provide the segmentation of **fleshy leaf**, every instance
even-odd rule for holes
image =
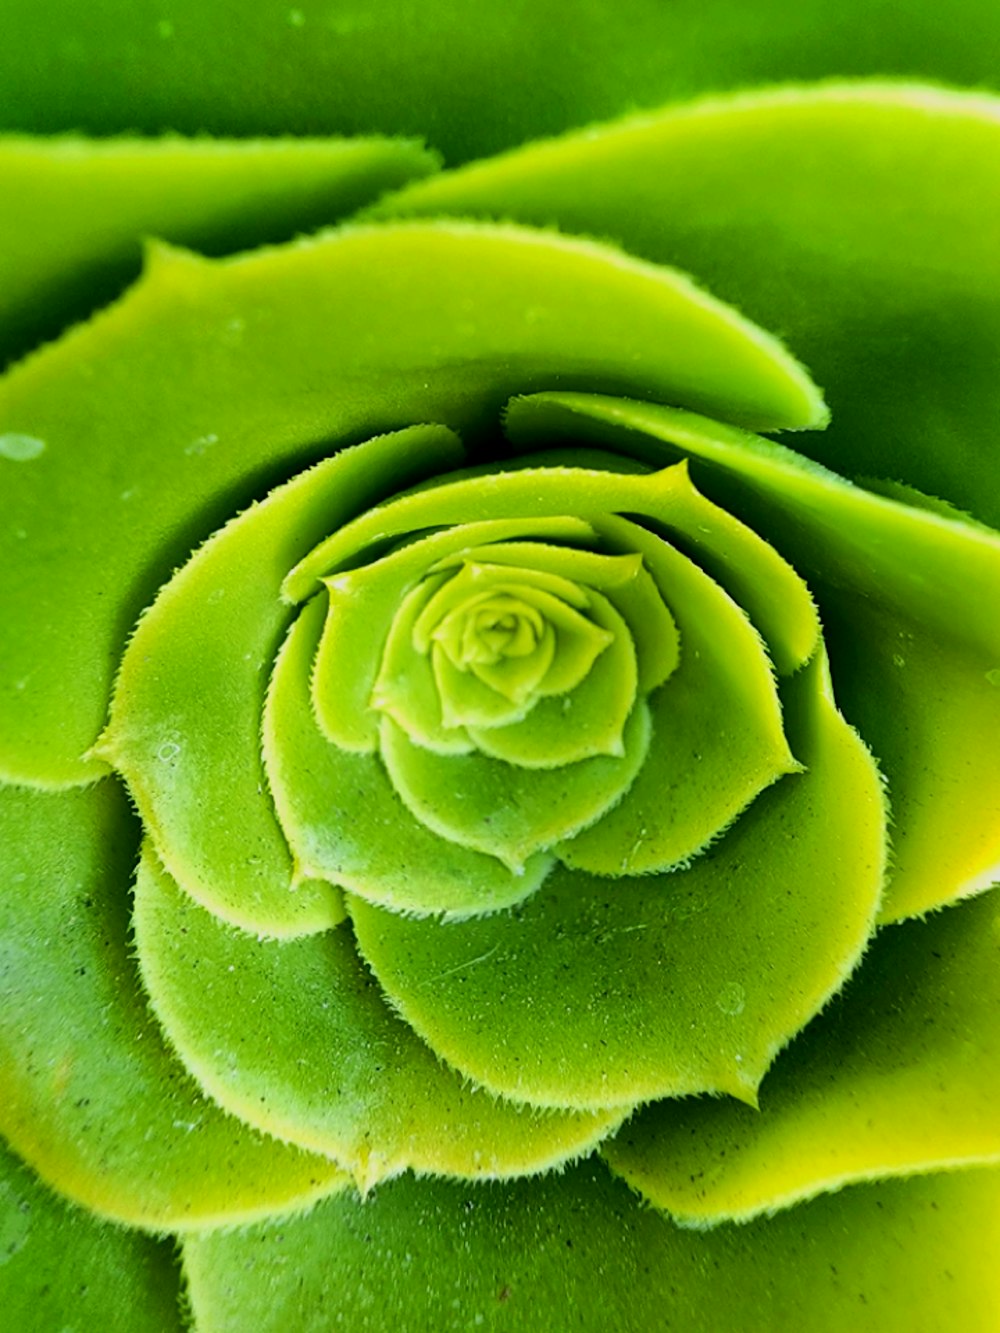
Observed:
[[[345,451],[295,478],[215,534],[163,589],[132,637],[116,680],[109,724],[97,752],[122,773],[161,858],[188,892],[225,919],[268,936],[292,935],[334,924],[342,914],[328,884],[302,883],[292,892],[293,864],[268,794],[260,754],[260,729],[269,670],[291,615],[280,599],[280,585],[289,568],[334,526],[383,496],[401,476],[413,479],[460,456],[461,448],[454,434],[442,427],[414,427]]]
[[[373,698],[376,707],[390,714],[412,740],[427,746],[427,734],[441,729],[477,741],[476,748],[492,754],[496,750],[473,734],[476,728],[503,728],[496,745],[512,735],[510,728],[529,716],[532,729],[542,700],[550,695],[570,693],[591,677],[595,662],[616,644],[621,618],[576,582],[527,565],[511,566],[466,558],[460,567],[431,576],[407,596],[392,624]],[[618,734],[635,696],[634,651],[627,645],[613,654],[620,674],[622,652],[631,653],[631,681],[625,681],[624,713],[618,720]],[[541,748],[533,755],[536,766],[569,761]],[[585,753],[588,738],[564,734],[563,743],[578,740]],[[425,686],[414,695],[413,684]]]
[[[698,484],[762,532],[808,577],[830,627],[828,641],[838,691],[846,716],[856,723],[881,764],[891,789],[893,816],[893,874],[883,908],[884,919],[898,919],[985,889],[995,880],[1000,862],[1000,690],[1000,620],[985,609],[996,606],[1000,581],[1000,535],[939,509],[907,505],[857,487],[773,442],[668,408],[580,395],[548,395],[512,404],[507,423],[518,442],[548,444],[562,436],[600,440],[661,464],[683,452],[697,460]]]
[[[917,1329],[963,1328],[983,1333],[994,1326],[1000,1288],[995,1260],[997,1171],[986,1169],[851,1188],[777,1218],[705,1233],[682,1230],[638,1201],[596,1161],[536,1180],[475,1186],[406,1178],[380,1188],[363,1202],[347,1194],[323,1203],[306,1217],[186,1239],[183,1263],[195,1314],[202,1326],[316,1333],[340,1325],[365,1333],[405,1326],[409,1333],[465,1333],[470,1328],[605,1333],[613,1316],[616,1333],[646,1333],[651,1328],[677,1328],[689,1333],[770,1333],[783,1328],[822,1333],[911,1333]]]
[[[626,724],[636,699],[637,681],[636,651],[628,626],[609,600],[592,592],[588,620],[607,636],[596,657],[578,686],[553,697],[543,693],[525,720],[498,727],[469,727],[469,733],[482,753],[519,766],[549,768],[562,764],[573,764],[597,755],[623,756]],[[551,685],[551,671],[541,686]]]
[[[320,580],[327,590],[330,610],[314,664],[312,695],[317,719],[326,737],[341,748],[365,753],[377,749],[378,715],[370,706],[389,627],[401,601],[426,570],[448,555],[461,552],[478,541],[506,542],[513,538],[535,535],[564,540],[593,538],[593,529],[584,520],[569,518],[540,520],[510,519],[503,521],[486,520],[436,532],[375,561]],[[436,741],[441,744],[439,709],[434,716]],[[451,748],[469,748],[466,741],[451,741]],[[313,593],[317,590],[317,583],[302,581]],[[428,680],[428,693],[435,693]]]
[[[774,89],[714,98],[566,136],[448,174],[387,201],[381,215],[494,216],[612,238],[632,253],[685,268],[769,329],[785,330],[827,394],[834,414],[830,431],[797,439],[795,447],[842,473],[901,478],[1000,527],[1000,485],[995,461],[996,347],[1000,339],[1000,296],[996,260],[1000,237],[996,164],[1000,151],[1000,98],[919,85],[860,83]],[[757,28],[747,44],[757,58],[769,44]],[[699,21],[699,39],[711,36],[714,21]],[[867,31],[872,15],[869,5],[858,25]],[[937,32],[924,46],[939,51]]]
[[[222,925],[185,897],[147,854],[138,876],[136,922],[140,964],[156,1010],[186,1065],[220,1104],[258,1128],[335,1157],[366,1188],[407,1168],[446,1176],[500,1178],[542,1171],[587,1151],[621,1123],[621,1110],[583,1114],[545,1114],[499,1101],[461,1081],[390,1011],[357,954],[349,927],[291,942],[262,941]]]
[[[679,654],[678,634],[669,612],[639,555],[610,556],[572,547],[504,540],[487,547],[468,549],[462,558],[487,560],[493,563],[521,564],[530,559],[532,566],[573,579],[586,587],[602,591],[625,620],[636,647],[639,691],[646,693],[664,682],[676,667]],[[442,568],[457,563],[459,556],[438,562]],[[588,535],[596,541],[596,532],[590,527]]]
[[[302,1207],[342,1187],[346,1178],[334,1163],[264,1137],[222,1113],[202,1092],[167,1048],[147,1008],[130,948],[127,891],[135,850],[135,829],[118,784],[108,781],[90,789],[44,794],[0,788],[0,844],[6,849],[0,915],[0,1130],[44,1180],[99,1215],[153,1230],[174,1230],[246,1220]]]
[[[4,601],[9,660],[0,700],[1,768],[11,780],[58,784],[86,781],[99,770],[84,758],[102,724],[114,664],[127,627],[151,598],[162,570],[176,564],[214,524],[260,491],[262,474],[274,479],[329,452],[331,446],[425,420],[463,429],[488,424],[509,394],[552,385],[650,394],[765,426],[808,424],[822,418],[821,400],[808,377],[770,338],[672,271],[639,263],[598,244],[519,229],[447,222],[346,230],[292,246],[216,263],[162,250],[142,281],[115,307],[10,373],[0,385],[0,431],[25,434],[45,446],[27,462],[0,458],[9,498],[0,540],[0,597]],[[76,462],[83,454],[97,461],[83,476]],[[55,530],[46,517],[54,511],[63,517]]]
[[[377,17],[351,0],[301,0],[295,8],[247,6],[233,23],[228,9],[198,0],[172,0],[169,10],[146,4],[123,7],[118,0],[95,0],[82,12],[76,0],[5,0],[6,41],[0,53],[4,124],[45,133],[73,126],[101,136],[130,125],[147,134],[168,126],[195,133],[238,135],[365,131],[374,125],[403,134],[426,134],[453,161],[482,157],[524,140],[609,118],[625,109],[684,99],[702,92],[789,79],[821,79],[846,75],[908,75],[984,87],[994,83],[1000,26],[993,0],[960,0],[944,25],[919,2],[874,7],[869,0],[842,0],[834,11],[824,0],[809,0],[790,14],[786,0],[673,0],[666,13],[659,0],[620,0],[614,5],[574,5],[570,25],[564,0],[533,0],[529,6],[483,7],[471,24],[467,0],[380,0]]]
[[[415,745],[388,715],[383,719],[380,754],[399,797],[416,818],[440,837],[497,858],[516,875],[522,875],[531,857],[549,850],[594,823],[623,797],[642,767],[651,743],[649,707],[641,700],[635,704],[622,730],[622,755],[597,755],[558,769],[523,768],[483,754],[440,755]]]
[[[777,689],[764,647],[738,606],[694,564],[655,535],[634,523],[610,517],[595,521],[601,535],[619,549],[639,552],[671,607],[681,640],[681,665],[649,700],[655,740],[639,775],[621,801],[595,828],[585,830],[558,850],[559,857],[570,867],[604,875],[640,874],[671,869],[703,851],[772,782],[801,768],[786,739]]]
[[[115,297],[140,272],[142,241],[151,235],[207,253],[222,254],[285,240],[331,223],[386,191],[434,169],[435,159],[416,143],[383,139],[254,141],[116,139],[95,142],[76,137],[46,139],[0,138],[0,174],[4,179],[5,205],[0,216],[0,287],[5,297],[0,319],[0,365]]]
[[[774,1210],[852,1181],[1000,1160],[1000,1130],[996,1110],[1000,1096],[1000,893],[995,892],[919,922],[909,922],[882,931],[842,995],[785,1052],[761,1086],[759,1113],[721,1103],[657,1104],[642,1112],[605,1151],[612,1166],[656,1205],[695,1225]]]
[[[495,858],[442,840],[415,819],[402,803],[377,755],[343,751],[322,735],[311,707],[309,672],[326,613],[321,595],[303,609],[277,659],[266,704],[263,727],[264,761],[282,829],[294,853],[300,874],[329,880],[395,910],[422,914],[441,913],[463,916],[505,907],[535,891],[551,866],[551,858],[540,854],[528,860],[521,873],[516,875]]]
[[[771,646],[778,670],[787,675],[812,657],[818,642],[819,626],[815,608],[800,577],[761,537],[701,495],[690,482],[686,462],[650,476],[638,461],[578,447],[547,452],[544,472],[520,460],[516,471],[480,470],[396,498],[350,523],[317,547],[285,580],[284,595],[297,602],[313,594],[326,573],[356,559],[369,547],[428,527],[531,516],[549,521],[555,516],[576,515],[585,519],[612,512],[643,514],[686,548],[736,597]],[[565,439],[567,417],[554,408],[552,394],[513,401],[507,409],[511,432],[518,443],[544,448],[542,433],[553,419],[552,441]],[[543,419],[539,430],[531,424],[540,415]]]
[[[787,685],[789,730],[807,765],[805,773],[787,778],[759,798],[752,814],[685,872],[609,881],[558,868],[532,898],[505,914],[459,923],[407,920],[347,896],[361,951],[399,1012],[451,1065],[497,1093],[543,1105],[597,1106],[707,1090],[726,1091],[749,1102],[774,1055],[842,983],[867,943],[881,888],[885,851],[884,813],[880,781],[868,754],[834,708],[823,662],[818,660]]]
[[[392,717],[415,743],[442,753],[469,753],[474,747],[461,720],[455,717],[451,705],[454,693],[442,697],[440,678],[445,664],[432,660],[429,652],[415,652],[413,642],[417,624],[427,604],[448,581],[448,575],[442,573],[426,577],[405,595],[393,615],[390,610],[388,632],[378,672],[364,708],[373,718],[377,749],[379,728],[382,714]],[[323,640],[332,639],[329,630],[341,619],[332,598]],[[341,628],[337,635],[342,649],[348,647]],[[500,699],[505,710],[512,710],[511,701]],[[341,580],[327,580],[328,584],[339,584]],[[319,692],[314,687],[314,700]],[[317,666],[322,662],[318,653]]]
[[[54,1196],[8,1152],[0,1140],[0,1269],[2,1273],[4,1318],[11,1330],[99,1328],[108,1333],[133,1333],[137,1327],[152,1333],[182,1333],[178,1275],[172,1245],[111,1226]]]

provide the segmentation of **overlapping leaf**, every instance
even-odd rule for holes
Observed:
[[[779,344],[676,274],[599,244],[504,225],[440,221],[373,224],[221,265],[162,250],[132,294],[4,381],[0,457],[13,497],[5,545],[5,774],[55,789],[123,771],[150,836],[136,883],[139,966],[167,1041],[148,1013],[128,948],[124,892],[138,835],[113,777],[80,791],[3,791],[6,873],[2,941],[3,1132],[43,1177],[100,1214],[183,1233],[191,1300],[205,1326],[385,1326],[597,1327],[667,1317],[685,1328],[992,1326],[995,1162],[995,895],[884,932],[845,991],[779,1056],[861,960],[879,909],[886,855],[884,793],[873,761],[833,698],[875,751],[891,790],[894,847],[885,921],[984,891],[999,861],[998,641],[984,610],[999,588],[997,536],[913,492],[863,490],[748,433],[675,409],[675,403],[762,430],[823,424],[819,393]],[[682,263],[794,339],[830,387],[841,427],[803,448],[849,472],[898,474],[996,517],[986,409],[993,402],[995,105],[926,91],[836,89],[724,100],[536,148],[403,192],[387,211],[489,214],[615,238],[648,261]],[[528,719],[494,712],[455,675],[466,630],[452,621],[479,570],[518,605],[570,628],[543,599],[578,583],[585,562],[639,560],[672,626],[654,652],[611,593],[584,593],[595,630],[631,648],[567,654],[581,680],[614,668],[624,755],[565,754],[570,766],[627,759],[637,771],[588,824],[595,783],[558,791]],[[604,1153],[658,1208],[699,1223],[755,1215],[855,1179],[965,1165],[967,1171],[853,1189],[770,1220],[696,1235],[641,1206],[597,1161],[503,1187],[401,1179],[359,1204],[345,1171],[365,1188],[408,1167],[470,1178],[524,1175],[580,1155],[651,1098]],[[497,466],[499,410],[514,393],[506,425],[517,448],[570,441],[589,483],[543,452],[559,505],[534,467]],[[674,505],[652,515],[625,501],[649,480],[581,448],[589,441],[662,467],[689,455],[698,492],[679,468],[655,474]],[[455,430],[495,461],[380,507],[388,493],[458,464]],[[157,1254],[122,1247],[151,1320],[166,1319]],[[517,709],[552,666],[543,661],[478,678]],[[96,748],[112,676],[137,613],[197,545],[130,639],[109,728]],[[25,1207],[6,1191],[0,1236],[24,1271]],[[441,660],[422,678],[412,656],[427,612]],[[480,835],[513,790],[515,833]],[[63,1233],[82,1256],[95,1241],[78,1217]],[[533,779],[521,791],[504,771],[513,758]],[[413,598],[386,646],[396,596]],[[658,1101],[708,1089],[728,1099]]]

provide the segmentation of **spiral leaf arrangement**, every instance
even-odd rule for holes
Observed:
[[[861,172],[872,127],[916,160],[940,140],[986,155],[1000,122],[948,95],[852,88],[721,101],[592,132],[407,186],[357,222],[310,239],[215,261],[158,243],[139,282],[116,304],[12,370],[3,384],[1,446],[15,489],[2,582],[9,685],[3,697],[2,1131],[39,1178],[101,1219],[182,1240],[187,1301],[197,1328],[281,1327],[566,1328],[645,1327],[656,1310],[687,1330],[809,1326],[821,1288],[836,1328],[854,1327],[856,1285],[872,1295],[873,1327],[908,1327],[945,1289],[912,1287],[912,1258],[956,1272],[968,1317],[987,1318],[995,1296],[985,1264],[1000,1151],[995,897],[999,640],[988,607],[1000,589],[1000,537],[957,511],[901,486],[859,486],[757,432],[825,427],[829,413],[811,377],[775,338],[663,262],[675,244],[662,200],[642,199],[649,237],[630,236],[631,203],[582,205],[579,182],[597,167],[654,195],[669,166],[720,138],[751,215],[747,145],[763,126],[826,143],[825,171]],[[71,1214],[74,1254],[95,1244],[130,1285],[129,1318],[169,1328],[173,1265],[154,1241]],[[336,159],[347,196],[375,175],[427,174],[416,149],[376,144]],[[47,1272],[9,1221],[20,1291],[33,1301]],[[14,1220],[56,1206],[10,1164]],[[744,1303],[760,1300],[760,1265],[769,1265],[773,1306],[746,1323]],[[626,249],[554,231],[617,235]]]

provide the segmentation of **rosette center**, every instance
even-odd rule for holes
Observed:
[[[525,720],[543,698],[570,693],[585,681],[598,658],[615,641],[615,630],[590,618],[595,613],[595,595],[573,581],[551,573],[470,559],[455,568],[434,573],[403,600],[401,634],[391,635],[372,697],[372,707],[392,713],[416,740],[438,748],[424,726],[407,727],[408,710],[403,700],[414,672],[407,670],[406,654],[413,651],[428,662],[441,726],[479,749],[474,730],[509,726]],[[636,684],[632,653],[618,654],[626,668],[624,687],[628,708],[634,699]],[[620,738],[605,736],[603,746],[620,750]]]

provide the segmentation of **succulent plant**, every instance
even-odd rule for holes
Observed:
[[[1000,484],[992,431],[1000,316],[996,205],[1000,102],[912,83],[843,82],[708,97],[528,144],[450,171],[405,139],[115,142],[9,137],[0,156],[18,201],[4,225],[8,291],[0,344],[14,358],[118,290],[148,232],[142,275],[109,305],[11,365],[0,384],[0,645],[0,1133],[0,1288],[16,1328],[370,1330],[675,1328],[683,1332],[989,1328],[995,1319],[1000,1080],[1000,744]],[[46,230],[54,201],[73,189],[78,208]]]

